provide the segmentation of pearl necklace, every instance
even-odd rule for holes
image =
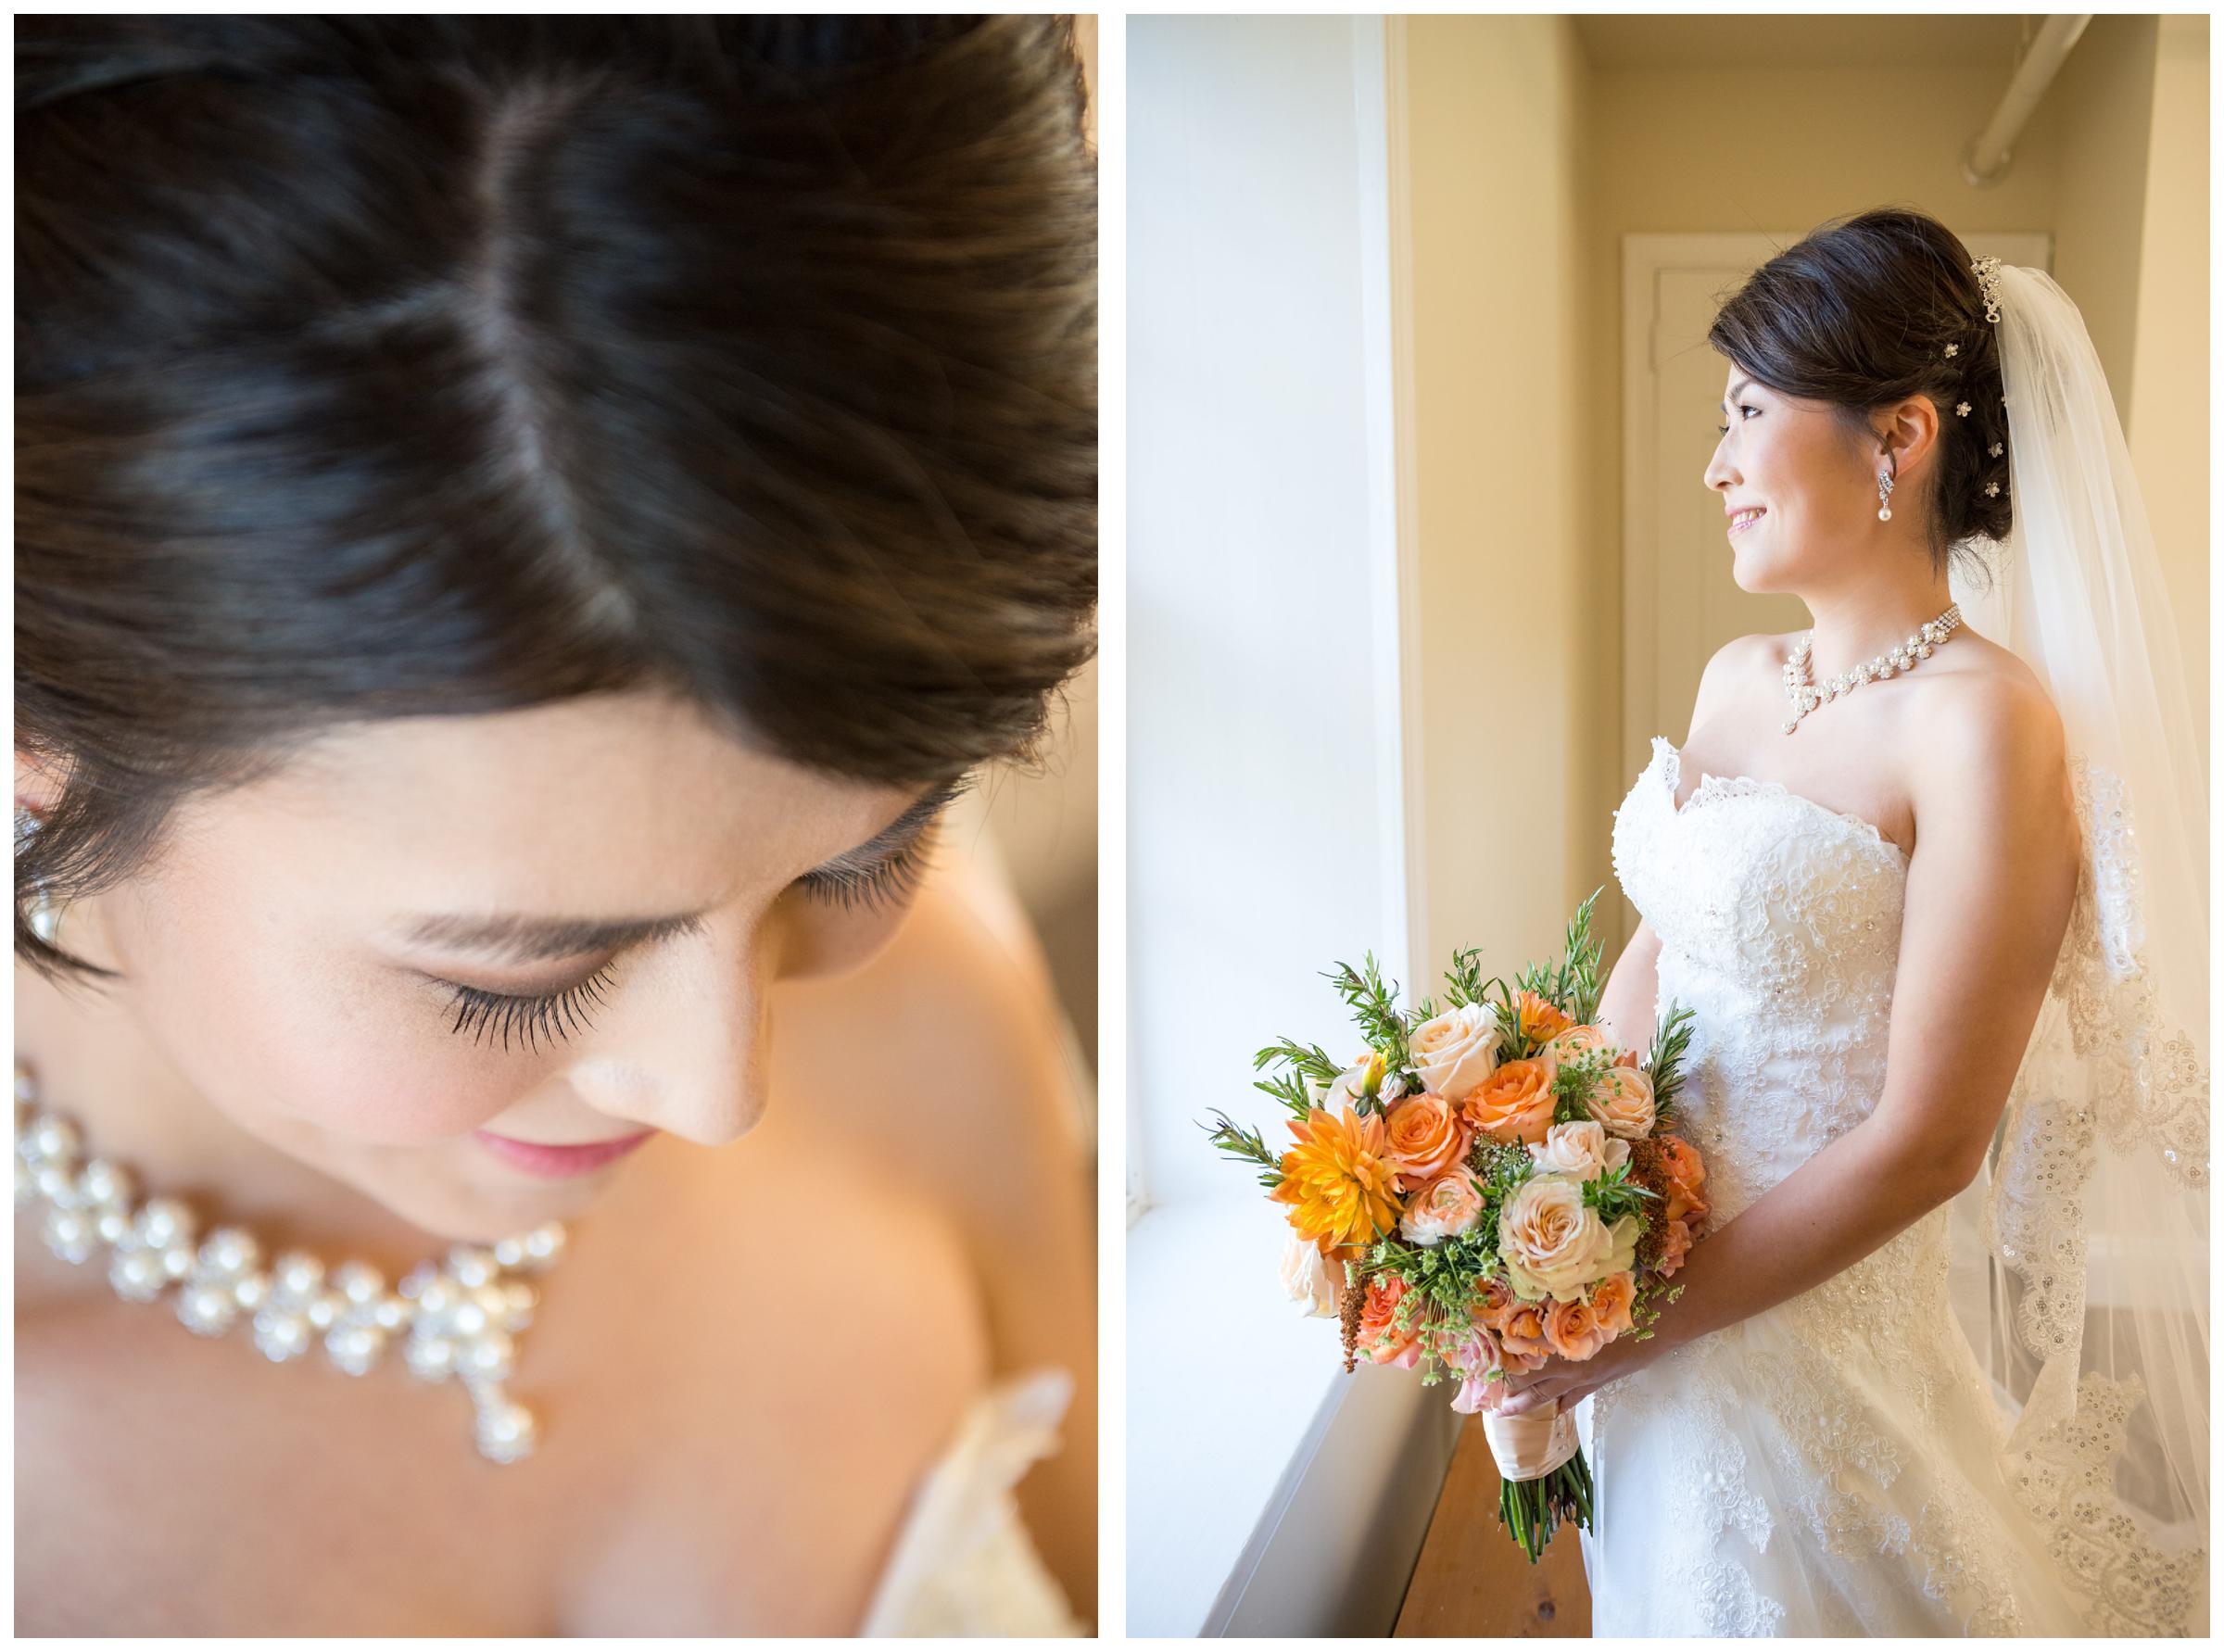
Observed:
[[[1886,678],[1912,669],[1918,661],[1927,660],[1959,625],[1962,618],[1957,603],[1951,604],[1940,616],[1925,624],[1902,644],[1883,652],[1817,687],[1811,683],[1808,673],[1813,634],[1812,628],[1794,648],[1784,667],[1784,684],[1793,714],[1782,725],[1785,734],[1792,733],[1805,715],[1825,700],[1833,700],[1871,680]]]
[[[61,1260],[82,1265],[102,1243],[110,1247],[108,1280],[127,1302],[154,1302],[171,1282],[181,1285],[175,1312],[189,1330],[217,1336],[250,1315],[255,1346],[274,1364],[298,1358],[320,1335],[331,1364],[348,1375],[362,1376],[379,1363],[391,1338],[406,1335],[405,1364],[421,1381],[458,1379],[474,1398],[478,1452],[499,1464],[528,1457],[537,1437],[534,1416],[502,1391],[514,1359],[514,1335],[530,1324],[538,1293],[520,1274],[544,1273],[561,1256],[566,1236],[561,1223],[550,1222],[490,1247],[451,1246],[445,1264],[421,1263],[390,1293],[379,1270],[350,1260],[330,1273],[313,1255],[289,1251],[264,1270],[255,1237],[237,1227],[218,1228],[195,1245],[196,1217],[181,1201],[158,1196],[135,1206],[131,1173],[97,1156],[79,1162],[82,1138],[71,1119],[40,1108],[31,1071],[19,1060],[15,1066],[17,1204],[45,1204],[42,1238]]]

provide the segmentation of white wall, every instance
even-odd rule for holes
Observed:
[[[1131,1071],[1140,1091],[1144,1181],[1157,1203],[1240,1191],[1244,1173],[1213,1156],[1193,1121],[1216,1104],[1266,1124],[1281,1110],[1248,1089],[1252,1053],[1281,1032],[1340,1047],[1353,1041],[1343,1009],[1316,973],[1382,942],[1396,896],[1385,889],[1376,775],[1384,723],[1373,687],[1370,502],[1352,22],[1342,19],[1136,18],[1130,20],[1129,922]]]
[[[1215,1156],[1195,1122],[1219,1106],[1287,1141],[1283,1110],[1249,1088],[1253,1052],[1280,1033],[1348,1051],[1359,1040],[1319,971],[1373,948],[1405,947],[1399,687],[1394,662],[1397,601],[1394,454],[1388,440],[1383,24],[1373,19],[1135,17],[1129,22],[1129,1066],[1146,1198],[1128,1247],[1128,1627],[1132,1633],[1388,1633],[1450,1454],[1445,1394],[1396,1371],[1343,1375],[1335,1327],[1284,1302],[1273,1268],[1287,1229],[1249,1172]]]

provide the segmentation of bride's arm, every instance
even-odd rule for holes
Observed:
[[[1550,1363],[1544,1371],[1510,1381],[1509,1414],[1557,1400],[1566,1406],[1679,1345],[1771,1307],[1847,1268],[1969,1184],[1979,1170],[2033,1027],[2066,927],[2076,882],[2077,832],[2059,719],[2041,690],[2010,681],[1978,682],[1957,717],[1938,719],[1912,782],[1919,837],[1907,876],[1884,1089],[1872,1113],[1695,1248],[1677,1280],[1686,1289],[1648,1339],[1621,1338],[1586,1364]]]

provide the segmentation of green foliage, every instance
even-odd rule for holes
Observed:
[[[1307,1116],[1316,1104],[1310,1083],[1331,1084],[1343,1070],[1319,1045],[1301,1045],[1284,1038],[1257,1053],[1254,1058],[1255,1072],[1273,1066],[1282,1069],[1267,1080],[1256,1080],[1253,1087],[1273,1097],[1300,1118]]]
[[[1597,1179],[1584,1183],[1584,1203],[1597,1211],[1602,1223],[1609,1225],[1626,1215],[1643,1216],[1646,1202],[1658,1198],[1652,1191],[1628,1179],[1629,1166],[1625,1163]]]
[[[1487,1137],[1478,1136],[1466,1162],[1483,1186],[1485,1208],[1484,1223],[1496,1231],[1496,1211],[1502,1202],[1535,1173],[1535,1162],[1523,1143],[1502,1144]]]
[[[1592,1116],[1586,1102],[1611,1065],[1612,1052],[1602,1049],[1580,1053],[1561,1062],[1551,1083],[1555,1099],[1554,1122],[1580,1122]]]
[[[1394,982],[1385,984],[1371,950],[1358,969],[1340,961],[1333,971],[1325,974],[1350,1010],[1369,1045],[1384,1058],[1388,1074],[1409,1072],[1413,1065],[1409,1044],[1409,1026],[1396,1005],[1397,985]]]
[[[1259,1183],[1270,1190],[1279,1187],[1283,1179],[1280,1157],[1270,1149],[1257,1130],[1245,1130],[1222,1112],[1214,1110],[1217,1125],[1199,1124],[1207,1131],[1212,1142],[1226,1157],[1262,1167]]]
[[[1504,991],[1504,984],[1496,977],[1484,978],[1481,972],[1480,949],[1470,948],[1455,950],[1447,978],[1446,997],[1448,1004],[1455,1008],[1484,1003],[1489,987],[1496,984]]]
[[[1663,1015],[1650,1053],[1642,1067],[1652,1083],[1658,1119],[1663,1123],[1671,1122],[1674,1103],[1683,1080],[1682,1064],[1687,1053],[1695,1012],[1672,1000],[1668,1012]]]
[[[1550,971],[1534,965],[1523,972],[1520,984],[1558,1006],[1578,1024],[1593,1024],[1602,989],[1598,971],[1603,944],[1592,934],[1592,913],[1603,885],[1584,900],[1568,927],[1561,963]]]

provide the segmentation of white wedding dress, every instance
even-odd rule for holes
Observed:
[[[1949,1288],[1949,1207],[1939,1208],[1857,1265],[1788,1302],[1674,1351],[1577,1408],[1597,1482],[1597,1525],[1585,1545],[1596,1634],[1904,1634],[2147,1633],[2181,1621],[2203,1575],[2197,1558],[2166,1557],[2123,1517],[2097,1520],[2132,1396],[2095,1375],[2079,1384],[2075,1419],[2011,1452],[2008,1421],[1956,1320]],[[1650,759],[1616,814],[1612,861],[1623,889],[1660,938],[1659,994],[1696,1012],[1679,1120],[1707,1163],[1712,1224],[1725,1224],[1871,1109],[1883,1082],[1908,857],[1872,825],[1763,780],[1704,776],[1679,812],[1679,751],[1656,736]]]
[[[1074,1636],[1086,1633],[1027,1534],[1013,1491],[1030,1466],[1056,1448],[1057,1428],[1070,1401],[1072,1379],[1063,1370],[1044,1368],[1003,1383],[977,1401],[961,1422],[955,1439],[917,1487],[860,1632],[864,1636]]]

